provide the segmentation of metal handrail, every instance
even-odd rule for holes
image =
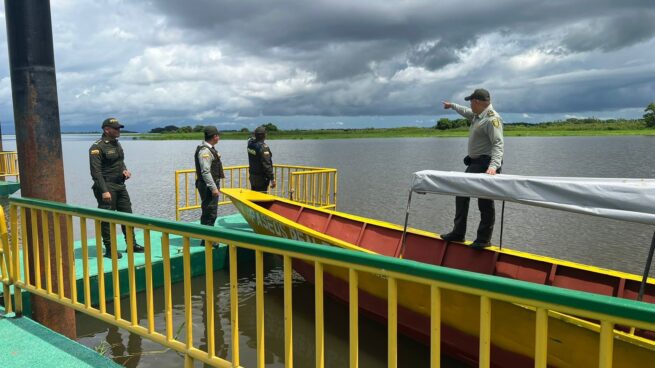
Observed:
[[[18,157],[16,151],[2,151],[0,154],[0,178],[13,177],[18,181],[19,177]]]
[[[293,199],[301,203],[324,208],[336,208],[337,192],[337,169],[295,165],[281,165],[273,164],[274,172],[277,182],[276,188],[270,188],[269,193],[276,196]],[[181,212],[200,209],[200,198],[195,186],[196,175],[194,169],[175,170],[175,207],[176,220],[180,220]],[[224,167],[225,178],[220,181],[221,188],[250,188],[248,165]],[[220,206],[231,204],[231,201],[220,192],[218,204]],[[316,188],[308,186],[310,182],[317,184]],[[319,188],[317,183],[322,183]],[[301,197],[296,193],[302,193]]]
[[[294,340],[292,333],[292,261],[301,260],[314,266],[316,313],[316,367],[324,367],[324,348],[323,275],[337,269],[344,270],[349,287],[350,335],[350,366],[358,366],[359,317],[358,298],[359,285],[374,280],[384,285],[388,303],[388,352],[389,366],[396,367],[398,307],[408,286],[417,285],[427,289],[431,331],[431,363],[439,367],[442,299],[443,293],[457,292],[479,299],[479,365],[486,368],[491,364],[492,306],[498,303],[516,303],[535,312],[535,367],[546,367],[548,360],[549,320],[563,314],[578,316],[574,322],[598,335],[599,367],[612,367],[615,341],[640,338],[615,329],[616,325],[655,331],[655,309],[652,304],[531,283],[431,265],[417,262],[249,233],[121,213],[24,198],[12,198],[10,202],[12,239],[10,256],[13,264],[13,279],[17,312],[22,311],[21,292],[27,291],[90,315],[184,354],[186,366],[192,366],[194,359],[219,368],[240,366],[237,261],[237,249],[249,249],[255,252],[256,295],[257,367],[264,367],[264,281],[263,258],[266,253],[281,256],[284,262],[285,348],[285,363],[292,365]],[[88,269],[90,243],[85,230],[88,220],[99,230],[102,221],[112,223],[112,268],[117,269],[115,224],[127,225],[128,234],[136,230],[144,232],[145,259],[146,305],[138,306],[134,287],[135,267],[129,267],[129,282],[130,318],[121,315],[118,273],[113,272],[114,310],[109,313],[104,296],[104,273],[99,272],[98,289],[93,289],[85,271],[83,289],[77,293],[74,276],[74,261],[54,257],[54,269],[41,270],[36,237],[28,239],[23,233],[18,237],[18,227],[37,226],[46,235],[53,226],[55,236],[51,241],[60,255],[62,247],[68,247],[69,258],[73,252],[73,238],[81,238],[83,268]],[[182,237],[184,264],[185,322],[194,320],[191,304],[190,243],[192,239],[208,240],[204,248],[206,275],[205,308],[215,308],[211,242],[228,244],[230,265],[231,360],[214,352],[214,309],[206,311],[205,333],[208,343],[204,350],[193,344],[193,323],[186,323],[186,341],[173,336],[170,271],[170,239],[173,235]],[[164,291],[166,300],[165,331],[155,330],[152,294],[152,247],[162,247],[164,260]],[[99,307],[90,305],[89,296],[92,292],[101,294]],[[72,275],[64,275],[61,271],[61,262],[69,262]],[[128,262],[133,266],[135,257],[128,243]],[[137,318],[139,308],[148,310],[143,321]],[[59,227],[68,228],[69,236],[62,236]],[[23,249],[24,264],[19,263],[19,248]],[[30,274],[43,275],[44,279],[30,279]],[[101,248],[98,231],[95,236],[96,247]],[[161,233],[161,241],[154,242],[156,232]],[[63,290],[66,282],[71,293],[65,294]],[[46,268],[50,265],[49,258],[44,258]],[[53,290],[52,285],[58,285],[58,291]],[[40,233],[33,228],[31,234]]]

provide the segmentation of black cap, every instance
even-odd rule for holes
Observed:
[[[124,124],[123,126],[116,118],[108,118],[103,121],[101,128],[108,127],[114,128],[117,129],[124,128]]]
[[[206,126],[204,129],[204,133],[205,137],[211,137],[219,134],[219,130],[214,126]]]
[[[465,100],[468,101],[473,99],[481,101],[490,101],[490,96],[489,92],[485,89],[477,89],[469,96],[465,97]]]
[[[266,130],[264,126],[259,126],[254,130],[254,134],[258,135],[265,134],[266,134]]]

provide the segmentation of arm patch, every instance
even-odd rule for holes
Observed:
[[[95,150],[91,150],[90,153],[92,155],[99,155],[100,153],[101,152],[97,149],[93,149]]]

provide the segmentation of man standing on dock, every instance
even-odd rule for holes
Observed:
[[[103,131],[102,138],[94,142],[89,151],[91,175],[94,183],[92,188],[100,209],[112,210],[121,212],[132,213],[131,201],[124,182],[131,177],[131,173],[126,167],[124,161],[124,152],[121,145],[118,141],[120,134],[120,129],[124,127],[116,118],[109,118],[104,120],[101,127]],[[106,222],[102,222],[101,226],[102,240],[105,247],[105,257],[111,258],[111,250],[110,225]],[[137,243],[133,233],[133,251],[141,254],[145,249]],[[121,228],[127,242],[126,227],[121,224]],[[118,258],[122,257],[121,253],[117,253]]]
[[[196,173],[196,180],[195,184],[201,199],[201,208],[202,212],[200,221],[202,225],[214,226],[217,216],[218,199],[220,184],[220,180],[225,177],[220,155],[214,147],[218,142],[220,138],[218,129],[213,126],[206,126],[204,129],[204,141],[196,149],[194,157]]]
[[[270,188],[276,188],[276,183],[272,160],[272,153],[269,147],[265,142],[266,134],[266,130],[264,126],[259,126],[254,131],[254,137],[251,137],[248,141],[247,149],[249,161],[249,178],[252,190],[263,192],[267,192],[270,183]]]
[[[493,109],[489,92],[485,89],[477,89],[469,96],[465,97],[465,101],[470,101],[470,108],[446,101],[442,101],[444,109],[452,109],[470,121],[468,148],[468,154],[464,159],[464,163],[467,167],[466,173],[483,173],[494,175],[501,172],[504,146],[503,135],[503,123],[499,114]],[[477,233],[477,237],[471,246],[475,248],[489,247],[495,221],[495,210],[493,200],[479,198],[478,202],[481,218]],[[442,240],[464,242],[467,226],[467,220],[470,197],[456,197],[456,210],[453,229],[450,233],[442,235]]]

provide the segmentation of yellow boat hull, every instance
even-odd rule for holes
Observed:
[[[492,366],[505,367],[533,366],[533,359],[535,348],[535,309],[516,304],[493,300],[491,304],[491,316]],[[599,324],[556,313],[550,312],[548,326],[548,365],[555,367],[597,367],[599,362]],[[371,251],[318,232],[266,209],[256,204],[268,201],[285,201],[264,194],[238,189],[222,190],[232,199],[233,203],[255,232],[327,246],[334,246],[366,252]],[[478,347],[480,304],[479,297],[459,291],[443,289],[442,294],[442,349],[454,357],[473,364],[477,361]],[[430,291],[428,287],[417,283],[398,280],[399,330],[421,341],[429,341]],[[642,368],[655,360],[655,344],[650,340],[615,330],[614,351],[614,367],[627,367]],[[367,313],[380,320],[386,319],[387,282],[385,276],[362,272],[359,276],[360,306]],[[348,298],[348,272],[345,268],[325,265],[325,291],[345,302]],[[296,260],[293,267],[309,281],[313,282],[313,265]],[[321,210],[336,215],[342,215],[335,211]]]

